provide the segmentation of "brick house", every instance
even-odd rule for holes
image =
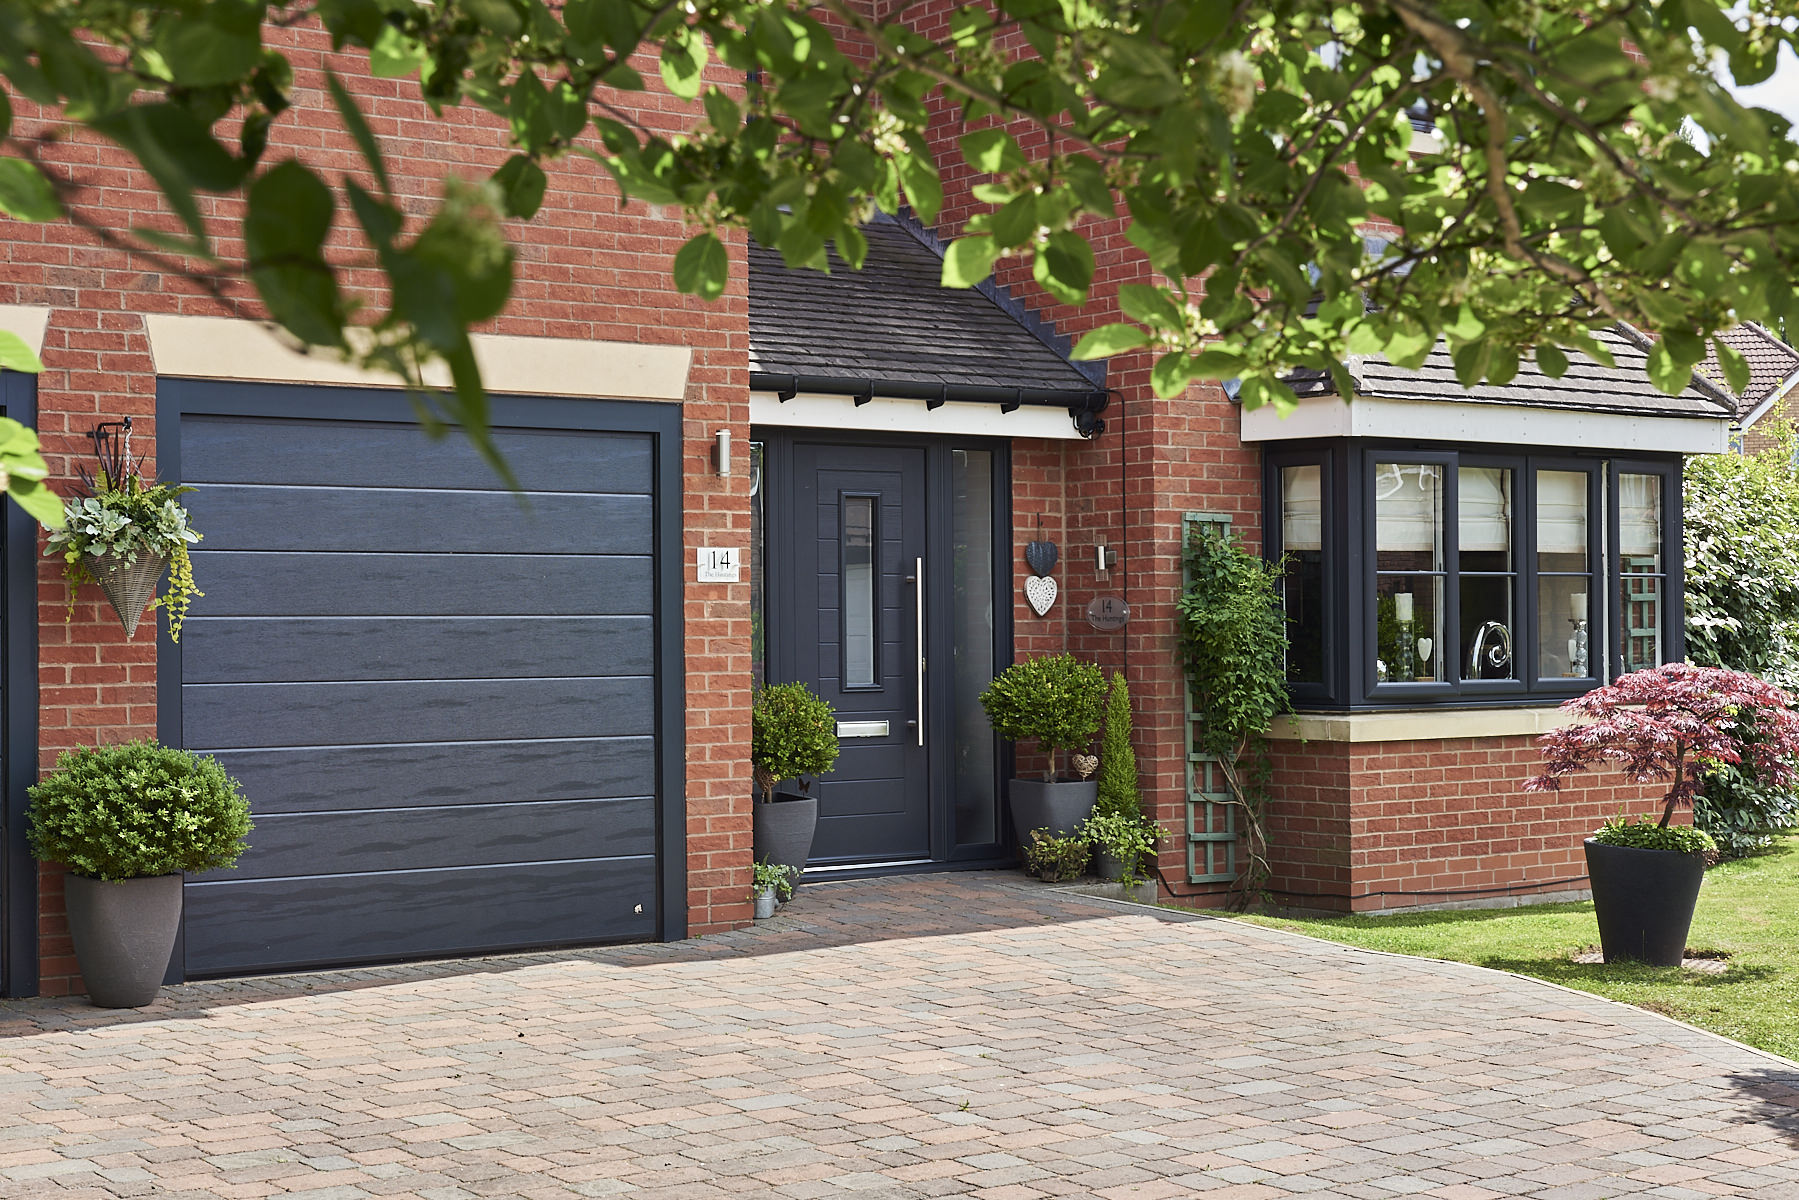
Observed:
[[[1722,333],[1721,338],[1744,357],[1750,369],[1750,379],[1742,393],[1731,395],[1735,414],[1731,438],[1731,447],[1739,453],[1754,454],[1772,448],[1777,442],[1772,430],[1781,421],[1790,421],[1793,415],[1787,400],[1799,383],[1799,352],[1759,323],[1747,322]],[[1700,373],[1729,393],[1714,349],[1699,366]]]
[[[1205,523],[1292,560],[1294,717],[1277,729],[1272,826],[1276,897],[1309,907],[1375,909],[1564,895],[1582,890],[1579,837],[1636,793],[1599,776],[1548,797],[1518,794],[1557,702],[1623,670],[1680,656],[1680,455],[1724,450],[1729,408],[1703,380],[1676,398],[1649,389],[1637,340],[1617,335],[1618,365],[1461,394],[1437,360],[1412,373],[1369,359],[1354,407],[1309,380],[1298,414],[1241,413],[1222,387],[1157,400],[1143,353],[1098,366],[1067,361],[1071,339],[1116,317],[1117,285],[1147,277],[1121,226],[1094,225],[1098,280],[1087,308],[1057,306],[1012,262],[976,292],[940,292],[936,234],[904,218],[876,221],[865,274],[798,275],[739,240],[731,289],[714,305],[675,293],[668,266],[685,233],[677,213],[617,201],[601,169],[575,157],[554,170],[545,212],[514,229],[519,278],[509,311],[477,338],[499,438],[527,496],[522,504],[458,440],[427,441],[391,383],[290,351],[263,329],[240,290],[218,296],[63,225],[1,224],[0,324],[40,348],[42,376],[0,375],[4,411],[39,428],[58,481],[73,480],[96,425],[132,418],[134,446],[161,476],[191,483],[199,598],[178,647],[148,621],[131,640],[91,588],[65,620],[66,587],[26,519],[9,508],[4,531],[4,995],[79,991],[55,869],[31,862],[23,837],[24,788],[67,747],[148,735],[218,755],[251,795],[258,829],[239,869],[190,881],[171,979],[696,934],[745,923],[751,846],[748,712],[753,679],[805,679],[837,703],[848,726],[841,768],[821,784],[822,827],[809,876],[1003,866],[1013,859],[1004,791],[1011,755],[988,731],[972,696],[1011,658],[1069,649],[1131,678],[1145,799],[1177,836],[1159,865],[1167,896],[1216,904],[1234,871],[1228,815],[1191,758],[1174,618],[1185,537]],[[383,144],[399,195],[424,197],[448,169],[488,174],[508,153],[500,123],[467,108],[433,119],[405,81],[373,80],[315,29],[269,30],[296,65],[295,120],[279,123],[277,146],[329,171],[355,169],[323,91],[327,66],[351,83]],[[67,130],[46,152],[109,222],[159,218],[150,183],[108,145]],[[1057,542],[1059,601],[1041,618],[1024,603],[1022,545],[1031,538]],[[952,231],[975,206],[946,113],[939,141]],[[647,123],[674,125],[680,105],[654,93],[629,98]],[[1089,623],[1088,605],[1107,597],[1129,607],[1122,629]],[[20,132],[56,123],[21,106]]]

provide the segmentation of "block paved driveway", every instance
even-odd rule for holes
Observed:
[[[1237,924],[1072,896],[1007,875],[933,875],[810,887],[773,923],[683,944],[567,952],[183,986],[141,1014],[111,1014],[63,999],[0,1004],[0,1196],[310,1197],[852,1197],[1284,1197],[1799,1197],[1799,1067],[1604,1001],[1477,969],[1382,956]]]

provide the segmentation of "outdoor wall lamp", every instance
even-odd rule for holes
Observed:
[[[715,474],[720,477],[730,477],[732,469],[731,433],[729,429],[718,429],[715,435],[714,460]]]

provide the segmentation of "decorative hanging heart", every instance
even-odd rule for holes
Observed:
[[[1096,755],[1084,754],[1077,753],[1072,756],[1072,761],[1077,773],[1082,780],[1089,778],[1096,772],[1100,761]]]
[[[1053,541],[1041,540],[1032,540],[1027,543],[1025,554],[1026,562],[1038,576],[1047,576],[1056,564],[1058,556],[1057,544]]]
[[[1024,586],[1025,597],[1033,611],[1040,617],[1046,615],[1056,601],[1058,593],[1058,585],[1053,577],[1045,576],[1037,576],[1026,580]]]

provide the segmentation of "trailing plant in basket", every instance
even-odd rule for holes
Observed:
[[[811,778],[832,770],[839,753],[834,707],[816,695],[802,682],[762,686],[756,693],[752,711],[752,739],[751,756],[753,775],[767,800],[772,800],[774,786],[783,779],[796,778],[802,791],[809,792]]]
[[[237,783],[215,759],[146,740],[63,752],[51,773],[29,790],[28,841],[33,854],[40,860],[61,863],[76,875],[107,881],[206,871],[232,866],[246,848],[245,838],[252,828],[248,806]]]
[[[1065,653],[1020,661],[1001,672],[978,698],[997,734],[1013,742],[1037,740],[1048,757],[1044,779],[1054,782],[1061,752],[1083,752],[1100,728],[1107,687],[1099,668]]]
[[[162,596],[149,602],[149,608],[162,607],[167,611],[171,639],[177,642],[192,598],[203,594],[195,587],[188,547],[202,536],[188,526],[188,511],[176,498],[194,489],[170,483],[144,481],[126,451],[119,455],[102,454],[99,470],[87,481],[89,494],[72,497],[65,503],[63,528],[50,532],[45,555],[61,555],[69,588],[69,613],[72,618],[78,585],[101,582],[94,572],[95,566],[135,567],[143,557],[165,560],[169,568],[168,587]],[[134,616],[121,611],[119,615],[129,626],[135,625]]]

